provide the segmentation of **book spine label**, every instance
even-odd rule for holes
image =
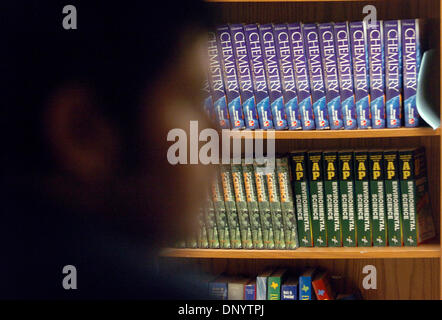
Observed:
[[[234,248],[242,248],[241,235],[239,225],[237,208],[236,207],[234,192],[230,165],[223,164],[221,167],[221,180],[223,189],[225,206],[226,206],[226,212],[228,221],[230,237],[231,247]]]
[[[273,28],[271,24],[259,25],[262,47],[264,52],[266,72],[267,76],[269,93],[270,102],[273,118],[274,125],[276,130],[288,129],[287,118],[285,111],[282,90],[280,72],[276,54],[275,39],[273,32]]]
[[[413,157],[413,150],[408,150],[406,151],[400,151],[399,153],[400,183],[403,225],[403,240],[405,246],[417,246],[418,242],[417,235],[416,200],[416,192],[415,169],[415,163]]]
[[[267,278],[267,300],[281,300],[281,290],[280,292],[281,286],[281,277],[279,277],[271,276]]]
[[[328,113],[326,105],[325,90],[322,61],[319,40],[318,30],[316,24],[307,24],[302,26],[303,32],[305,48],[309,71],[312,102],[312,103],[315,120],[316,129],[330,129]]]
[[[356,235],[355,206],[354,191],[355,187],[354,176],[354,156],[352,151],[343,151],[338,153],[339,163],[339,180],[340,198],[342,217],[342,223],[341,227],[342,231],[342,241],[344,247],[355,247],[357,243]]]
[[[298,300],[298,286],[296,285],[286,284],[282,284],[281,289],[281,300]]]
[[[341,238],[340,196],[339,189],[338,160],[336,152],[323,152],[324,166],[324,190],[326,206],[327,232],[327,242],[329,247],[339,247],[342,245]]]
[[[288,249],[295,249],[299,246],[294,204],[292,191],[291,188],[291,183],[289,167],[288,162],[288,158],[285,157],[276,159],[276,165],[278,180],[279,189],[281,198],[281,203],[282,213],[284,225],[284,231],[286,247]]]
[[[260,219],[260,214],[254,175],[253,164],[245,164],[244,158],[243,160],[242,167],[243,171],[244,185],[245,189],[250,221],[252,234],[253,246],[256,249],[262,249],[264,246],[263,241],[263,237]]]
[[[253,245],[252,234],[250,222],[249,215],[243,178],[241,164],[231,164],[232,172],[232,176],[233,184],[235,195],[235,199],[238,212],[238,217],[241,233],[242,247],[248,249],[252,249]]]
[[[222,129],[230,129],[229,115],[227,107],[227,102],[225,94],[225,89],[224,84],[222,67],[220,54],[219,52],[215,33],[209,31],[208,36],[208,48],[209,70],[209,84],[213,100],[214,108],[218,125]]]
[[[382,151],[369,151],[369,156],[370,189],[372,213],[372,226],[373,246],[386,246],[387,235],[385,211],[385,202],[384,179],[383,156]]]
[[[334,23],[334,30],[336,41],[336,46],[337,52],[340,87],[341,105],[343,116],[345,129],[357,129],[356,113],[352,69],[352,64],[351,49],[349,37],[348,22]]]
[[[244,287],[244,300],[256,300],[256,284],[246,284]]]
[[[299,243],[301,247],[313,247],[312,234],[312,227],[311,223],[312,219],[311,215],[310,192],[308,183],[306,153],[304,152],[291,153],[292,176],[294,180],[293,185],[294,197],[296,208],[298,232],[299,234]]]
[[[323,247],[327,246],[327,241],[326,220],[325,213],[323,171],[323,159],[322,152],[308,152],[308,167],[310,192],[311,196],[312,218],[312,223],[313,239],[315,247]]]
[[[312,300],[312,288],[311,277],[309,276],[300,276],[299,279],[299,300]]]
[[[244,122],[244,116],[241,103],[240,92],[235,61],[235,57],[229,27],[225,25],[217,28],[216,31],[217,41],[222,60],[224,78],[225,88],[231,124],[232,129],[242,129],[245,127]]]
[[[287,25],[283,24],[274,26],[274,34],[276,42],[275,45],[281,73],[281,78],[283,93],[283,97],[289,130],[295,130],[302,129],[299,110],[295,81],[295,74],[294,70],[291,45]]]
[[[385,201],[386,205],[387,227],[388,242],[389,246],[402,246],[401,219],[401,210],[400,197],[399,182],[398,159],[398,155],[396,151],[384,151],[385,188]]]
[[[415,19],[411,20],[401,20],[401,33],[403,60],[403,81],[404,89],[403,87],[404,103],[404,122],[406,127],[415,127],[419,125],[419,115],[416,103],[417,83],[421,57],[419,20]]]
[[[220,246],[217,226],[216,224],[215,211],[213,203],[212,199],[211,201],[209,194],[207,197],[205,207],[205,221],[207,233],[207,237],[209,244],[209,248],[220,248]]]
[[[242,24],[236,24],[234,25],[230,25],[230,29],[236,61],[241,96],[241,100],[245,119],[245,124],[247,129],[259,129],[259,124],[253,89],[252,78],[252,72],[249,60],[246,43],[246,36]]]
[[[402,112],[401,108],[402,100],[401,94],[402,88],[402,78],[401,61],[402,63],[401,49],[400,20],[393,20],[391,21],[384,21],[384,43],[385,61],[386,109],[387,128],[396,128],[401,126],[401,116]]]
[[[226,249],[231,248],[229,227],[227,217],[222,188],[219,177],[217,177],[212,183],[211,187],[213,206],[214,204],[216,222],[218,233],[219,238],[220,248]]]
[[[370,87],[370,105],[372,117],[372,128],[385,128],[385,86],[384,75],[383,28],[382,21],[377,21],[372,28],[367,29],[368,39],[369,67]]]
[[[367,41],[367,35],[365,25],[359,21],[357,22],[350,22],[349,27],[352,59],[353,65],[353,73],[354,87],[356,111],[356,116],[359,129],[364,129],[371,128],[371,112],[370,107],[369,84],[368,54]]]
[[[323,61],[324,71],[324,77],[326,92],[326,102],[329,118],[330,128],[334,130],[341,129],[344,127],[340,101],[340,92],[338,70],[335,40],[333,31],[333,27],[331,23],[326,23],[322,24],[319,24],[318,29],[319,33],[321,53]]]
[[[370,197],[369,179],[368,162],[368,153],[364,151],[362,152],[356,151],[354,155],[355,183],[355,191],[357,226],[356,224],[357,232],[357,245],[363,247],[372,246],[371,220]]]
[[[251,24],[244,27],[246,38],[246,44],[252,70],[253,87],[256,101],[256,105],[261,129],[270,129],[274,128],[272,115],[270,105],[265,67],[259,32],[257,25]]]
[[[288,28],[292,49],[295,72],[295,76],[298,99],[299,112],[301,116],[302,126],[303,130],[310,130],[315,129],[315,125],[309,79],[308,70],[308,66],[306,60],[306,56],[302,31],[301,24],[297,23],[288,24]]]
[[[275,249],[285,249],[286,247],[285,237],[284,230],[284,221],[283,221],[281,204],[279,190],[278,180],[274,171],[266,174],[270,205],[272,217],[273,229],[275,245]]]

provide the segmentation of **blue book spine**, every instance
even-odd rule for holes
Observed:
[[[281,73],[281,77],[283,93],[283,97],[289,130],[297,130],[302,129],[297,97],[294,67],[293,65],[292,50],[287,25],[282,24],[280,25],[275,25],[274,28],[275,43],[277,56]]]
[[[208,77],[210,89],[212,96],[214,108],[216,116],[217,123],[220,129],[230,129],[229,115],[227,107],[227,101],[226,99],[221,60],[216,40],[216,36],[214,32],[208,32],[208,49],[209,69],[209,73]]]
[[[216,32],[216,36],[218,45],[222,60],[224,79],[226,93],[231,125],[232,129],[242,129],[245,127],[244,122],[244,116],[241,103],[240,92],[235,61],[235,56],[232,44],[230,31],[228,25],[217,27]]]
[[[296,285],[287,285],[283,284],[281,287],[281,300],[298,300],[298,286]]]
[[[347,21],[342,23],[334,23],[334,29],[338,61],[338,69],[340,84],[341,105],[344,122],[344,128],[348,130],[357,129],[356,111],[353,81],[352,64],[350,43],[349,36],[349,30]]]
[[[323,61],[324,71],[324,77],[326,92],[326,101],[330,124],[330,128],[333,130],[343,129],[344,127],[340,101],[340,92],[337,59],[334,35],[333,30],[333,25],[330,23],[318,24],[318,28],[320,40],[321,53]]]
[[[209,296],[211,299],[220,300],[227,300],[228,294],[228,284],[226,283],[212,282],[210,283],[209,284]]]
[[[246,284],[245,287],[244,296],[244,300],[256,300],[256,284],[254,283],[252,284]]]
[[[245,124],[247,129],[259,129],[259,124],[254,95],[252,81],[252,73],[247,50],[245,33],[242,24],[236,24],[234,25],[230,25],[230,29],[236,61],[241,95],[242,106],[245,117]]]
[[[244,27],[246,38],[247,51],[252,69],[253,89],[254,89],[255,99],[261,129],[272,129],[274,128],[272,115],[270,105],[265,67],[259,32],[257,25],[251,24]]]
[[[204,81],[202,89],[203,93],[203,109],[210,121],[214,122],[215,118],[215,113],[213,105],[213,101],[209,83],[208,79],[207,77]]]
[[[372,128],[385,128],[385,83],[384,74],[383,29],[382,21],[378,21],[369,29],[367,25],[367,32],[369,60],[370,91],[370,105],[372,117]]]
[[[391,21],[384,21],[384,42],[385,64],[385,74],[386,112],[387,128],[397,128],[401,126],[401,117],[402,111],[401,109],[402,99],[401,95],[402,89],[401,51],[400,20],[393,20]]]
[[[268,83],[268,86],[270,102],[273,118],[273,122],[276,130],[283,130],[288,128],[287,121],[287,117],[285,111],[282,90],[280,74],[276,53],[275,40],[273,32],[273,28],[271,24],[259,25],[260,37],[265,59],[265,66]]]
[[[256,280],[256,300],[267,300],[267,277],[262,277],[258,276]]]
[[[325,90],[322,61],[319,42],[319,36],[316,24],[307,24],[302,27],[303,31],[304,41],[309,70],[311,94],[313,110],[315,118],[316,129],[328,129],[330,128],[326,103]]]
[[[300,276],[299,279],[299,300],[312,300],[312,280],[311,276]]]
[[[349,26],[350,32],[350,41],[352,50],[353,66],[353,74],[357,120],[359,130],[360,129],[366,129],[371,128],[372,125],[370,105],[369,86],[368,52],[367,47],[367,37],[365,25],[361,22],[351,22]]]

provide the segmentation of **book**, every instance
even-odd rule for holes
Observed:
[[[336,151],[324,151],[323,155],[324,167],[324,193],[326,212],[327,244],[331,247],[339,247],[342,245],[341,234],[341,219],[340,215],[341,209],[340,200],[339,181],[338,158]]]
[[[220,248],[220,246],[217,226],[216,223],[215,211],[212,199],[210,198],[209,194],[207,194],[206,199],[205,206],[204,204],[205,216],[205,224],[207,232],[208,247],[211,248]]]
[[[297,151],[290,154],[291,167],[293,180],[293,191],[296,208],[297,226],[299,241],[299,245],[302,247],[313,247],[312,235],[310,195],[307,170],[307,156],[306,151]]]
[[[401,20],[401,39],[403,59],[403,89],[404,111],[404,122],[406,127],[415,127],[419,125],[420,117],[417,108],[416,103],[417,83],[420,66],[421,56],[421,47],[420,42],[422,29],[420,25],[420,20],[416,19],[411,19],[407,20]]]
[[[367,247],[372,246],[371,219],[370,196],[368,161],[368,150],[355,150],[354,155],[355,183],[356,216],[357,221],[356,225],[357,245],[363,247]]]
[[[227,215],[224,201],[224,197],[220,180],[219,170],[216,168],[217,174],[214,180],[211,185],[211,196],[213,203],[219,240],[220,248],[225,249],[231,248],[229,227],[227,219]]]
[[[387,237],[389,246],[402,246],[401,215],[401,208],[400,195],[398,161],[398,155],[397,150],[384,150],[383,166],[385,171],[385,202],[387,221]]]
[[[299,300],[312,300],[312,280],[315,273],[315,269],[313,268],[309,268],[305,270],[304,270],[300,276],[299,277]]]
[[[372,28],[367,30],[369,64],[370,99],[370,106],[372,117],[372,127],[376,129],[385,128],[385,86],[384,75],[383,28],[383,22],[378,20],[378,21],[372,23]]]
[[[384,22],[383,28],[384,30],[384,42],[385,64],[385,85],[386,103],[385,101],[387,126],[389,128],[396,128],[401,126],[402,110],[402,71],[401,38],[400,20],[389,20]]]
[[[252,70],[253,88],[255,96],[255,100],[258,113],[258,117],[261,129],[270,129],[274,128],[272,115],[270,105],[265,67],[259,32],[258,28],[256,24],[250,24],[243,27],[246,35],[246,44]]]
[[[245,288],[246,284],[251,280],[249,278],[242,276],[232,276],[228,281],[228,300],[244,300]]]
[[[315,129],[314,113],[313,112],[308,71],[308,67],[307,63],[301,24],[299,23],[290,23],[288,27],[292,48],[295,73],[296,86],[297,90],[299,111],[301,116],[302,126],[303,130],[310,130]]]
[[[239,83],[241,102],[245,119],[245,125],[247,129],[259,129],[259,124],[254,95],[252,79],[252,72],[246,44],[246,37],[242,23],[229,25],[236,62]]]
[[[323,165],[323,156],[322,151],[308,151],[307,155],[308,161],[308,165],[309,185],[311,201],[312,215],[312,229],[314,246],[319,247],[323,247],[327,246],[327,237],[324,196],[324,188]]]
[[[281,300],[281,284],[284,280],[286,276],[287,272],[287,269],[283,268],[279,268],[273,272],[267,279],[267,300]]]
[[[355,129],[357,128],[356,113],[355,101],[353,83],[352,64],[351,49],[349,37],[349,30],[347,22],[342,22],[338,23],[334,23],[334,32],[336,40],[337,59],[340,88],[341,105],[344,122],[344,128],[348,130]]]
[[[358,125],[358,129],[366,129],[371,128],[372,119],[370,106],[369,85],[368,49],[366,26],[363,22],[358,21],[356,22],[350,22],[349,26],[350,36],[351,51],[353,66],[353,76],[356,111],[356,117]]]
[[[425,152],[425,148],[421,148],[399,149],[399,174],[400,180],[401,202],[403,225],[403,240],[405,246],[416,246],[420,243],[435,237],[435,229],[431,211],[431,206],[429,197],[427,176]]]
[[[220,173],[223,191],[224,197],[224,201],[226,209],[226,214],[229,227],[230,239],[231,247],[237,249],[242,247],[242,242],[239,224],[238,217],[238,212],[236,207],[235,198],[234,194],[233,187],[232,177],[230,164],[221,164],[220,166],[221,168]]]
[[[209,282],[209,297],[210,299],[219,300],[227,300],[228,298],[228,281],[229,277],[225,275],[221,275]]]
[[[273,273],[273,269],[271,268],[267,268],[257,276],[256,281],[256,300],[267,300],[267,280],[269,276]]]
[[[287,121],[287,117],[285,111],[282,90],[280,72],[277,57],[276,55],[275,40],[273,32],[273,26],[270,24],[259,25],[259,29],[262,48],[264,55],[265,67],[267,78],[270,104],[273,117],[273,122],[275,130],[282,130],[288,128]]]
[[[203,99],[202,106],[203,104],[203,109],[207,117],[210,121],[211,122],[216,125],[216,116],[213,104],[213,100],[209,82],[207,76],[204,80],[202,88],[202,93]]]
[[[220,53],[219,53],[215,32],[208,32],[208,46],[209,72],[208,79],[214,107],[214,109],[218,126],[221,129],[230,129],[230,123],[224,84],[223,76]]]
[[[372,237],[374,246],[386,246],[387,242],[387,234],[385,210],[385,200],[384,179],[383,156],[382,150],[371,150],[369,153],[369,162],[370,184],[370,193],[372,213]]]
[[[244,289],[244,300],[256,300],[256,278],[254,279],[249,279],[249,281],[245,284]]]
[[[281,198],[281,205],[284,228],[285,242],[287,249],[295,249],[299,247],[298,238],[297,225],[294,205],[289,165],[289,159],[286,157],[276,158],[276,169],[278,180],[279,190]]]
[[[242,167],[246,197],[248,209],[251,228],[252,234],[253,247],[256,249],[264,249],[263,236],[260,219],[260,213],[254,174],[253,164],[246,164],[244,159],[242,159]]]
[[[332,130],[343,129],[344,127],[343,119],[340,100],[340,93],[339,80],[335,39],[333,31],[333,25],[329,23],[318,24],[318,28],[320,43],[321,55],[323,60],[324,78],[326,93],[326,102],[329,119],[330,127]]]
[[[231,165],[233,186],[235,195],[236,207],[237,207],[239,224],[240,228],[241,236],[242,247],[246,249],[252,249],[253,247],[252,233],[251,228],[245,190],[241,164],[232,164]]]
[[[344,247],[354,247],[357,245],[356,230],[355,203],[355,198],[354,194],[355,188],[354,175],[355,177],[354,160],[354,154],[352,150],[342,150],[338,152],[339,174],[339,182],[340,200],[342,216],[341,220],[342,240]]]
[[[295,130],[302,129],[301,121],[298,104],[295,80],[295,75],[293,63],[291,44],[288,29],[286,24],[281,24],[277,25],[274,25],[273,29],[276,42],[275,41],[276,52],[280,68],[283,98],[287,120],[289,130]]]
[[[230,117],[231,129],[241,129],[245,128],[243,111],[241,103],[240,92],[236,67],[234,51],[232,45],[231,34],[228,25],[224,25],[216,28],[216,34],[217,42],[221,58],[221,63],[224,77],[225,89],[227,100],[228,109]]]
[[[289,276],[281,285],[281,300],[298,300],[298,285],[299,281],[298,277],[293,276]]]
[[[325,96],[325,88],[323,74],[322,58],[319,43],[319,36],[316,24],[305,24],[302,26],[305,49],[308,66],[310,84],[313,109],[316,129],[328,129],[330,128]]]
[[[334,292],[330,284],[329,276],[327,272],[326,271],[323,271],[316,273],[312,281],[312,284],[317,300],[334,300],[335,296]]]

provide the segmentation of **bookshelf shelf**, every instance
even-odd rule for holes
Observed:
[[[209,258],[248,259],[390,259],[394,258],[398,259],[423,258],[440,258],[440,245],[437,243],[422,244],[417,247],[366,247],[344,248],[299,248],[296,250],[250,250],[220,249],[182,249],[168,248],[162,250],[161,255],[165,257],[188,258]]]

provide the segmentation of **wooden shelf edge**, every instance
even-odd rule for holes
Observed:
[[[160,252],[160,256],[165,257],[188,258],[210,258],[249,259],[366,259],[370,258],[383,259],[388,259],[393,258],[397,259],[406,258],[440,258],[440,245],[436,243],[432,244],[422,244],[417,247],[375,247],[335,248],[299,248],[295,250],[266,250],[226,249],[211,249],[165,248]]]

